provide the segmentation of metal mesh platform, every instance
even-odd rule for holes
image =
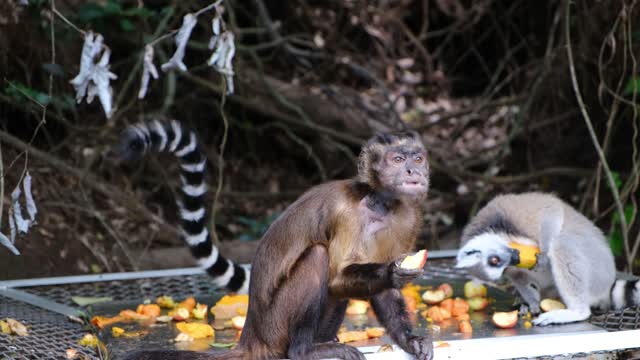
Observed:
[[[21,322],[28,327],[29,335],[25,337],[4,335],[0,335],[0,359],[65,359],[66,351],[71,348],[77,350],[78,354],[86,359],[99,359],[93,349],[88,349],[78,345],[78,341],[85,332],[82,325],[70,321],[66,316],[49,311],[15,300],[0,297],[0,319],[13,318]]]
[[[121,281],[114,281],[87,283],[32,287],[22,288],[24,291],[47,298],[62,304],[74,305],[71,296],[104,297],[111,297],[115,301],[136,301],[156,297],[162,295],[169,295],[175,298],[183,298],[196,295],[210,295],[216,291],[210,277],[205,274],[183,276],[165,277],[150,279],[140,279]]]
[[[115,280],[108,275],[97,277],[88,276],[65,283],[65,278],[48,281],[5,282],[5,286],[12,287],[31,296],[44,299],[69,306],[75,306],[71,296],[102,297],[111,297],[114,303],[120,302],[137,303],[163,295],[169,295],[179,299],[189,296],[215,298],[222,295],[212,285],[210,278],[202,272],[194,271],[187,273],[178,271],[173,276],[161,276],[156,273],[153,278],[147,278],[145,273],[137,275],[141,278],[121,279]],[[66,350],[71,348],[77,350],[81,359],[98,359],[102,357],[93,350],[81,347],[77,343],[91,328],[69,320],[67,316],[27,304],[23,301],[2,297],[0,291],[0,318],[15,318],[29,327],[30,336],[20,337],[0,334],[0,360],[19,359],[64,359]],[[591,324],[609,331],[640,329],[640,307],[626,309],[622,311],[613,311],[594,315],[590,320]],[[432,259],[425,268],[426,280],[448,281],[448,279],[461,281],[469,278],[462,270],[453,268],[453,259]],[[116,349],[112,353],[122,353]],[[573,355],[569,358],[582,358]]]

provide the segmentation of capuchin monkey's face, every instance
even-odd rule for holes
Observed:
[[[381,159],[378,171],[382,186],[387,189],[391,189],[395,192],[413,198],[422,198],[427,194],[429,186],[429,171],[426,156],[426,152],[423,147],[415,144],[393,147],[384,153],[383,158]]]
[[[471,276],[484,281],[496,281],[501,278],[506,267],[512,264],[517,253],[514,249],[510,248],[505,237],[498,234],[490,233],[484,233],[474,237],[458,251],[456,268],[461,268],[466,269]]]

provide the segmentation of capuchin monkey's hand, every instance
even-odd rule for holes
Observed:
[[[423,274],[423,268],[416,269],[412,269],[402,268],[400,265],[402,261],[405,257],[404,256],[399,259],[389,264],[388,269],[388,274],[391,284],[391,288],[402,289],[405,285]]]

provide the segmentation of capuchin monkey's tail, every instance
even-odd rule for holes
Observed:
[[[142,159],[148,152],[168,152],[174,155],[179,162],[181,170],[181,176],[180,199],[176,200],[179,211],[181,236],[190,248],[192,254],[198,262],[213,278],[216,285],[238,293],[248,293],[249,270],[234,263],[220,255],[218,249],[212,242],[211,237],[206,226],[207,214],[207,209],[205,200],[207,189],[205,178],[207,160],[201,149],[195,133],[183,127],[181,123],[175,120],[165,122],[155,121],[143,122],[128,127],[123,133],[117,150],[120,158],[126,161]]]
[[[122,360],[250,360],[249,353],[241,349],[237,348],[229,351],[212,353],[188,351],[165,350],[137,351],[129,354]]]

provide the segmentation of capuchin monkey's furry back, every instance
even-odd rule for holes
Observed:
[[[568,308],[544,313],[532,321],[536,325],[544,325],[565,323],[586,320],[591,314],[591,308],[598,307],[602,309],[613,307],[617,309],[640,304],[640,281],[616,280],[616,271],[613,256],[601,231],[591,221],[567,204],[553,195],[541,193],[499,195],[481,209],[465,228],[462,237],[462,247],[457,256],[457,267],[467,269],[472,276],[484,281],[495,281],[505,276],[516,289],[524,303],[520,310],[537,314],[541,311],[539,305],[541,298],[559,297]],[[532,268],[521,268],[518,245],[532,245],[538,247],[537,261]]]

